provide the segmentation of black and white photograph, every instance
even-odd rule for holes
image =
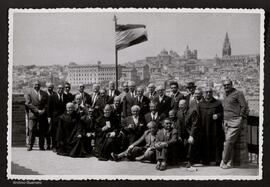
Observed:
[[[8,104],[8,135],[7,178],[22,180],[78,180],[89,179],[114,180],[118,179],[137,180],[207,180],[211,179],[228,180],[262,180],[263,132],[264,46],[264,9],[138,9],[134,8],[108,9],[93,8],[75,9],[62,9],[9,9],[9,13]]]

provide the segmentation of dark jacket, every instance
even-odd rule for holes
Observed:
[[[176,94],[177,95],[171,95],[171,108],[175,110],[178,110],[179,106],[179,102],[181,99],[185,99],[184,95],[182,94],[178,91]]]
[[[108,95],[108,99],[107,103],[109,104],[113,104],[114,98],[115,96],[119,96],[120,95],[120,91],[116,90],[115,89],[114,94],[113,96]],[[107,92],[109,95],[109,90]]]
[[[131,108],[134,104],[135,106],[136,98],[137,97],[131,97],[131,93],[129,92],[124,96],[123,101],[123,116],[126,117],[131,115]]]
[[[142,100],[140,101],[139,102],[138,95],[135,99],[135,103],[134,104],[139,106],[140,108],[140,115],[143,116],[147,113],[149,112],[149,105],[150,101],[146,96],[142,96]]]
[[[159,98],[160,97],[156,97],[153,101],[157,103],[157,110],[160,115],[161,119],[162,118],[168,117],[168,114],[171,109],[171,98],[165,95],[164,95],[160,103]]]

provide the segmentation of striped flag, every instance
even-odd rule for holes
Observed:
[[[130,46],[134,45],[147,41],[147,32],[145,26],[146,25],[134,25],[129,24],[127,25],[116,25],[116,49],[119,50],[126,48]]]

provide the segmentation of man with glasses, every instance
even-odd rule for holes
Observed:
[[[52,96],[49,98],[48,109],[48,122],[50,125],[50,133],[52,140],[52,148],[55,153],[57,147],[56,137],[56,133],[58,122],[58,117],[62,115],[65,112],[67,100],[66,96],[64,93],[64,86],[60,84],[57,88],[57,93]]]
[[[227,79],[223,81],[223,84],[225,92],[223,103],[224,113],[224,124],[225,138],[224,147],[222,155],[222,160],[220,166],[221,168],[226,169],[231,168],[233,163],[232,163],[234,155],[234,146],[238,138],[240,133],[243,128],[243,123],[244,121],[247,117],[248,109],[246,101],[244,96],[243,93],[237,90],[233,87],[231,79]]]
[[[64,92],[65,96],[66,94],[67,102],[73,102],[74,100],[74,95],[71,93],[70,92],[71,87],[70,83],[66,82],[65,85]]]

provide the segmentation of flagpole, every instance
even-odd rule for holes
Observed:
[[[118,51],[115,43],[115,66],[116,72],[115,70],[116,74],[116,82],[115,87],[116,85],[116,90],[118,90]],[[116,34],[117,20],[116,15],[114,15],[115,28],[115,32]]]

